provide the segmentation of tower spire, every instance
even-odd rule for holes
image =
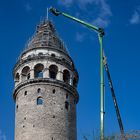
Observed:
[[[47,21],[49,17],[49,10],[47,6]]]
[[[76,121],[76,105],[79,99],[79,95],[77,90],[78,78],[78,73],[74,65],[73,61],[69,55],[66,51],[64,46],[61,40],[57,35],[54,27],[50,20],[47,21],[43,20],[37,27],[35,34],[31,40],[28,44],[28,46],[22,54],[15,66],[13,71],[15,84],[13,95],[16,105],[15,117],[16,115],[15,124],[15,140],[73,140],[77,140]]]

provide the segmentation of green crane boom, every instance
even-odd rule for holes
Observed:
[[[107,75],[109,83],[109,84],[111,91],[114,104],[115,109],[116,111],[117,119],[119,124],[122,140],[126,140],[124,133],[123,123],[122,122],[119,109],[117,102],[117,101],[114,90],[113,85],[110,74],[108,65],[106,59],[103,49],[103,42],[104,30],[103,28],[99,28],[83,21],[68,14],[61,12],[60,11],[56,9],[51,7],[50,10],[53,14],[57,16],[59,15],[63,15],[63,16],[73,20],[81,24],[82,24],[98,33],[100,46],[100,93],[101,91],[100,100],[100,139],[103,140],[104,140],[104,113],[105,115],[104,106],[104,68],[105,68]]]

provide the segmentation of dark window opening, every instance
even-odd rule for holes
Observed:
[[[70,81],[70,72],[68,70],[64,70],[63,73],[63,78],[64,82],[69,83]]]
[[[27,59],[30,59],[31,57],[31,55],[28,55]]]
[[[24,95],[26,96],[27,95],[27,91],[25,91]]]
[[[53,118],[55,118],[55,115],[53,115]]]
[[[66,100],[65,102],[65,109],[68,110],[69,106],[69,104]]]
[[[38,97],[37,100],[37,105],[43,105],[43,101],[42,97]]]
[[[55,57],[55,54],[51,54],[52,57]]]
[[[35,78],[43,78],[43,74],[44,66],[43,64],[37,64],[34,68],[34,72]]]
[[[32,126],[35,127],[35,125]]]
[[[44,54],[40,52],[38,55],[41,56]]]
[[[28,80],[30,77],[30,67],[29,66],[25,66],[22,70],[21,74],[22,72],[21,76],[22,74],[22,80]]]
[[[50,78],[55,79],[56,79],[57,74],[58,70],[58,67],[55,65],[51,65],[49,68],[49,74]]]
[[[48,30],[45,30],[42,32],[47,33],[48,33]]]
[[[55,79],[56,79],[56,73],[52,71],[50,75],[50,78]]]
[[[68,99],[68,92],[66,95],[66,99]]]
[[[55,93],[55,89],[53,89],[53,93]]]
[[[41,91],[41,89],[39,87],[37,91],[39,94]]]
[[[17,111],[18,109],[18,104],[16,107]]]
[[[24,117],[24,120],[26,120],[26,117]]]
[[[45,46],[45,44],[43,43],[41,43],[41,46]],[[40,54],[39,56],[41,56]]]
[[[65,61],[64,57],[63,59],[62,57],[62,61]]]
[[[47,33],[43,33],[43,35],[47,35]]]
[[[20,76],[18,72],[15,77],[15,81],[19,82]]]
[[[25,127],[23,124],[23,129]]]

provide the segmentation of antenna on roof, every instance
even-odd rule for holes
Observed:
[[[48,21],[49,13],[49,8],[47,6],[47,19]]]

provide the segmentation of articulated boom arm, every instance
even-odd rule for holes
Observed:
[[[103,35],[104,35],[104,29],[103,28],[99,28],[90,24],[83,21],[79,19],[69,15],[69,14],[64,13],[59,11],[56,9],[51,7],[50,10],[54,15],[59,16],[57,15],[62,15],[75,21],[88,27],[89,28],[90,28],[99,33]]]
[[[109,69],[106,58],[104,53],[103,51],[103,56],[101,62],[101,63],[103,62],[104,67],[107,74],[109,84],[111,91],[112,96],[114,105],[116,111],[117,119],[118,121],[121,134],[122,140],[126,140],[124,133],[123,123],[122,122],[119,109],[117,102],[116,95],[115,97],[115,92],[113,86],[113,85],[110,74]],[[104,34],[104,30],[103,28],[99,28],[83,21],[67,14],[59,11],[56,9],[51,7],[49,10],[55,15],[57,16],[59,15],[63,15],[63,16],[73,20],[81,24],[82,24],[98,33],[99,37],[99,41],[101,46],[102,46],[102,37],[103,37],[105,33]],[[104,114],[104,108],[102,113]],[[105,138],[101,139],[103,138],[100,139],[102,140]],[[102,57],[102,54],[101,55]],[[103,75],[102,76],[103,78]]]

